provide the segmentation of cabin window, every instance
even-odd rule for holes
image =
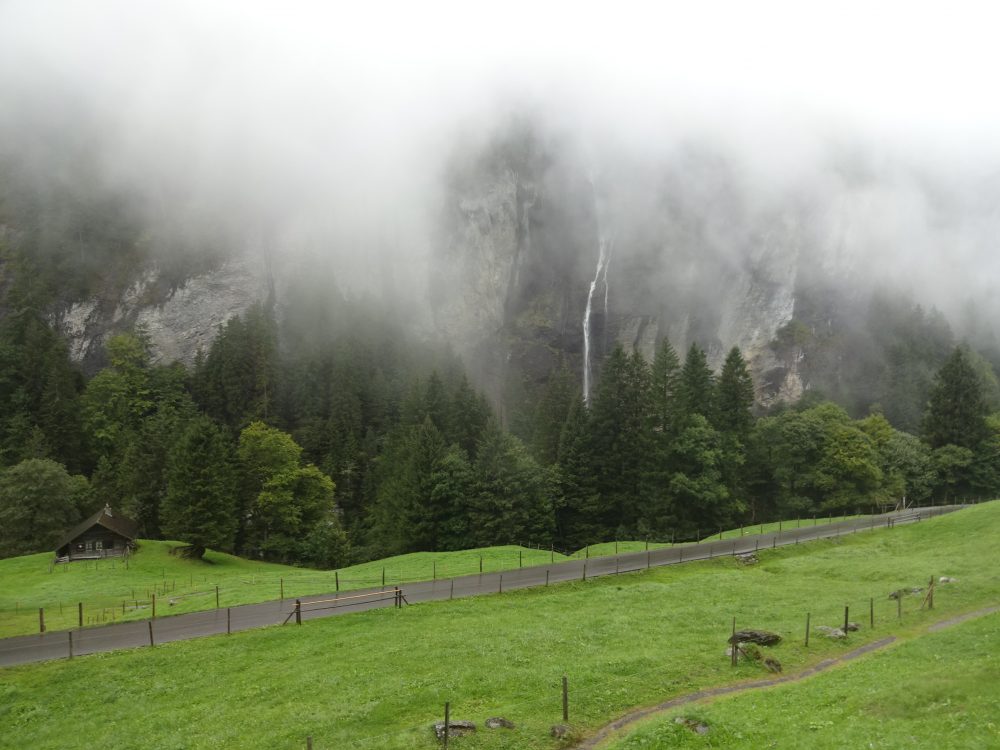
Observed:
[[[88,552],[93,550],[93,542],[88,540],[85,544],[86,544],[86,551],[89,551]]]
[[[103,541],[101,540],[96,540],[95,545],[95,549],[100,552],[103,548]]]

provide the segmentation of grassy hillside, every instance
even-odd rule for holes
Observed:
[[[700,541],[709,541],[723,539],[737,539],[746,535],[762,534],[804,527],[808,527],[857,518],[857,515],[842,515],[834,517],[793,519],[753,525],[725,530],[710,536],[703,537]],[[674,546],[675,544],[629,540],[595,543],[570,554],[567,558],[578,559],[584,557],[597,557],[656,549]],[[677,542],[676,546],[696,544],[698,542]]]
[[[603,745],[608,750],[664,750],[678,748],[724,748],[754,750],[761,747],[837,750],[844,748],[1000,748],[1000,656],[995,648],[1000,639],[1000,612],[936,633],[932,633],[797,684],[786,685],[663,714],[619,740]],[[676,719],[700,721],[709,728],[706,734],[697,734]]]
[[[746,663],[733,670],[723,652],[733,616],[742,627],[768,628],[786,637],[772,652],[791,671],[889,634],[912,637],[932,621],[1000,601],[1000,574],[992,564],[1000,537],[1000,503],[990,503],[919,524],[761,552],[761,564],[745,567],[728,558],[530,590],[384,610],[136,650],[5,669],[0,690],[0,747],[62,748],[134,742],[136,747],[237,748],[304,747],[306,735],[314,736],[315,748],[435,748],[429,727],[450,700],[453,718],[479,722],[479,733],[455,742],[455,748],[555,748],[548,728],[561,720],[560,679],[569,676],[571,724],[583,734],[634,707],[713,685],[761,676],[761,667]],[[813,624],[837,625],[849,603],[855,619],[866,624],[869,596],[876,601],[876,630],[865,627],[842,642],[815,636],[808,650],[801,644],[806,612],[811,611]],[[953,575],[959,582],[938,588],[935,611],[918,610],[919,596],[906,597],[901,623],[888,593],[903,586],[925,585],[931,575]],[[517,723],[516,730],[485,730],[481,722],[499,714]]]
[[[84,626],[150,617],[152,594],[157,595],[157,617],[215,608],[217,586],[220,607],[302,596],[344,590],[396,584],[474,574],[480,571],[493,572],[569,559],[560,553],[515,546],[503,546],[452,552],[406,554],[352,566],[333,573],[248,560],[210,550],[201,561],[172,556],[169,551],[181,543],[144,540],[127,565],[122,560],[82,561],[52,567],[52,555],[47,553],[0,560],[0,637],[38,633],[38,609],[43,607],[48,631],[78,627],[78,602],[84,604]],[[632,541],[598,543],[572,553],[569,558],[596,557],[663,547],[670,545]],[[777,522],[742,529],[747,534],[774,531],[781,525]],[[817,523],[813,518],[781,522],[785,528]],[[741,529],[723,531],[722,538],[739,537]]]
[[[127,565],[121,560],[82,561],[51,567],[52,555],[47,553],[0,560],[0,637],[38,632],[38,608],[44,606],[47,630],[77,627],[78,618],[77,602],[84,603],[85,624],[149,618],[151,594],[157,594],[157,616],[215,608],[215,586],[219,586],[220,607],[278,599],[283,589],[286,599],[335,590],[338,580],[341,589],[355,589],[381,585],[384,571],[386,585],[478,572],[481,558],[484,572],[510,569],[564,559],[559,553],[508,546],[453,552],[408,554],[346,568],[334,573],[252,561],[210,550],[201,561],[172,556],[169,551],[180,543],[144,540]]]

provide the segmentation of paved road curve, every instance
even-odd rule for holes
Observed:
[[[401,589],[407,604],[483,594],[545,585],[743,553],[890,526],[911,523],[959,509],[965,506],[942,506],[909,510],[775,532],[625,554],[562,562],[507,571],[408,584]],[[295,602],[287,599],[222,609],[82,629],[0,639],[0,667],[67,657],[72,653],[78,655],[151,645],[150,639],[163,643],[296,621]],[[395,589],[372,588],[302,598],[301,621],[395,605]]]

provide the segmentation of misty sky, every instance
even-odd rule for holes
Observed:
[[[395,242],[402,231],[420,254],[419,228],[457,131],[486,136],[512,108],[531,112],[551,128],[571,131],[583,143],[615,143],[636,152],[665,155],[676,140],[694,135],[725,143],[741,155],[750,174],[765,188],[811,178],[831,142],[859,141],[873,154],[903,158],[962,184],[1000,174],[1000,99],[995,92],[1000,53],[995,37],[1000,17],[986,2],[705,2],[588,4],[573,2],[177,2],[3,0],[0,4],[0,127],[7,148],[45,151],[48,138],[98,132],[103,180],[182,196],[190,203],[282,222],[282,233],[303,245],[330,234],[369,246]],[[905,191],[891,201],[896,223],[927,222],[921,199]],[[861,206],[877,219],[884,195]],[[971,242],[981,255],[982,226],[975,226]],[[894,238],[892,221],[882,235]]]

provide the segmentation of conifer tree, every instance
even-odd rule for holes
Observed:
[[[987,407],[980,378],[971,365],[965,349],[960,346],[955,349],[952,354],[937,373],[922,426],[922,435],[933,450],[949,444],[974,450],[990,435],[986,423]]]
[[[564,364],[551,375],[535,411],[531,445],[534,457],[544,465],[553,465],[558,459],[559,455],[560,439],[570,411],[577,399],[577,386],[568,368]]]
[[[668,339],[663,338],[658,346],[651,371],[651,407],[654,430],[665,435],[672,434],[677,426],[679,391],[681,366],[676,352]]]
[[[207,548],[229,551],[233,549],[237,529],[236,506],[236,494],[231,449],[225,437],[208,417],[199,417],[191,421],[170,452],[167,491],[161,507],[160,518],[163,533],[167,538],[185,542],[189,545],[185,552],[188,556],[200,558]]]
[[[590,413],[578,393],[572,405],[561,434],[556,475],[558,490],[555,500],[556,543],[570,549],[582,547],[605,537],[606,533],[595,473],[596,465],[593,454],[590,430]]]
[[[688,351],[680,376],[678,389],[681,417],[685,422],[695,415],[700,415],[710,422],[714,422],[714,377],[708,365],[705,353],[696,343],[692,343]]]
[[[716,428],[725,434],[733,435],[742,442],[746,440],[753,425],[752,411],[754,400],[754,390],[753,381],[741,352],[737,347],[733,347],[727,356],[717,383],[714,414]]]

